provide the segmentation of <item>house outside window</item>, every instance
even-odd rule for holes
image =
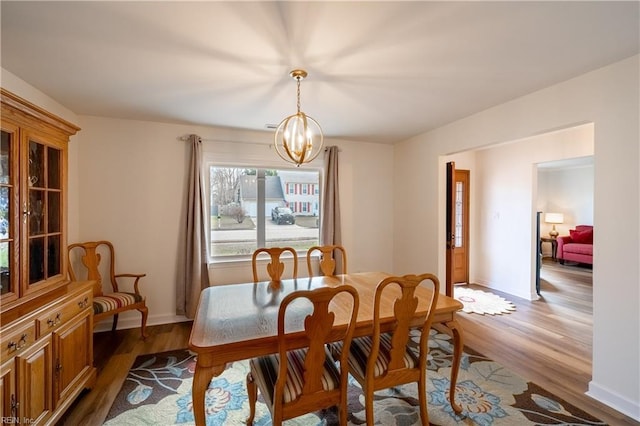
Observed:
[[[219,260],[250,256],[258,247],[290,246],[302,253],[319,243],[319,193],[304,194],[297,188],[305,188],[311,185],[318,186],[320,174],[318,170],[284,170],[249,167],[229,167],[213,164],[208,164],[210,211],[211,246],[210,250],[211,258]]]

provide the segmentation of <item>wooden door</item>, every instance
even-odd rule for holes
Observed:
[[[0,416],[3,420],[11,418],[13,420],[8,420],[7,423],[15,423],[15,419],[18,419],[17,405],[17,398],[15,378],[15,362],[13,357],[0,366]]]
[[[469,274],[469,202],[470,174],[468,170],[456,170],[454,162],[448,162],[447,167],[446,189],[447,194],[446,209],[446,295],[453,297],[453,285],[457,283],[467,283]]]
[[[91,339],[92,330],[91,311],[87,309],[83,314],[63,326],[53,334],[55,384],[54,397],[54,408],[58,407],[77,390],[77,381],[91,370],[93,362],[91,348],[87,344]]]
[[[453,284],[462,283],[468,283],[469,277],[469,254],[468,250],[469,234],[469,170],[456,170],[455,174],[454,189],[455,193],[454,214],[455,218],[454,225],[453,269],[453,277],[452,278]]]
[[[34,424],[42,422],[51,415],[53,409],[52,404],[52,356],[51,335],[40,339],[36,344],[29,348],[23,353],[17,356],[19,399],[20,404],[18,410],[18,417],[27,419]]]

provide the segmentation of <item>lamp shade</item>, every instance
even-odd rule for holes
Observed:
[[[544,219],[546,223],[558,224],[562,224],[564,220],[563,215],[562,213],[545,213],[545,219]]]

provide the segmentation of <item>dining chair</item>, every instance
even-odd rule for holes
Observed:
[[[257,268],[258,258],[263,252],[270,256],[270,262],[267,264],[266,269],[271,281],[278,282],[281,280],[285,267],[284,263],[280,261],[281,255],[285,252],[290,252],[293,257],[293,273],[291,278],[297,278],[298,260],[296,251],[290,247],[272,247],[268,248],[260,248],[254,251],[252,257],[252,264],[253,278],[254,282],[260,281]]]
[[[348,359],[349,371],[362,387],[365,400],[365,410],[367,425],[374,424],[374,415],[373,408],[375,391],[414,382],[418,384],[420,415],[423,425],[429,425],[427,406],[427,374],[428,337],[439,292],[440,283],[435,275],[429,273],[420,275],[407,275],[400,277],[389,277],[383,280],[377,285],[374,299],[373,334],[369,336],[353,339]],[[432,290],[424,317],[418,328],[421,330],[417,352],[408,346],[410,338],[411,322],[420,302],[414,295],[416,286],[428,286]],[[381,333],[381,308],[393,306],[395,321],[392,331]]]
[[[247,425],[253,425],[258,387],[271,413],[273,425],[281,425],[283,420],[291,419],[306,413],[334,406],[338,406],[340,425],[347,426],[348,349],[352,340],[359,304],[358,294],[354,287],[347,285],[333,287],[323,287],[311,290],[301,290],[293,292],[284,297],[279,307],[277,323],[278,353],[249,360],[250,371],[247,376],[247,387],[250,410]],[[336,306],[332,301],[337,297],[349,297],[351,301],[350,320],[346,327],[333,328],[335,314],[331,309]],[[342,352],[339,364],[335,363],[325,344],[339,339],[346,350]]]
[[[320,275],[329,276],[333,276],[335,273],[338,265],[335,256],[336,252],[340,252],[341,269],[343,274],[347,274],[347,258],[346,251],[343,246],[337,245],[326,245],[322,246],[314,246],[308,249],[306,257],[309,277],[314,276],[312,261],[312,257],[316,252],[320,252],[319,264],[318,266]]]
[[[103,240],[89,242],[75,243],[68,246],[68,272],[71,280],[85,279],[95,281],[93,288],[93,300],[94,324],[106,318],[113,316],[112,331],[116,331],[119,313],[132,310],[138,310],[141,314],[141,334],[143,339],[147,338],[146,327],[148,312],[144,296],[139,292],[139,281],[147,274],[115,274],[115,252],[113,244],[108,241]],[[109,291],[104,292],[102,274],[108,275],[110,286]],[[127,281],[134,292],[123,291],[119,283],[123,284]],[[102,257],[106,257],[106,264],[101,265]]]

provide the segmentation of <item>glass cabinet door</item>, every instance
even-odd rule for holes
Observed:
[[[16,238],[19,232],[19,214],[16,210],[18,203],[18,186],[16,180],[18,176],[17,170],[18,164],[18,151],[17,129],[3,123],[0,144],[0,293],[3,300],[11,300],[18,297],[18,279],[19,275],[18,260],[18,254],[16,250]]]
[[[15,309],[22,306],[28,310],[34,302],[68,284],[66,257],[66,197],[67,151],[70,137],[78,131],[78,127],[5,90],[0,87],[0,128],[1,132],[0,151],[0,309],[3,319],[12,317],[21,311]]]
[[[50,278],[57,276],[62,273],[61,256],[62,190],[61,186],[62,178],[61,160],[62,156],[61,150],[30,138],[28,144],[28,175],[27,179],[28,191],[27,204],[28,228],[28,278],[27,282],[30,288]]]

